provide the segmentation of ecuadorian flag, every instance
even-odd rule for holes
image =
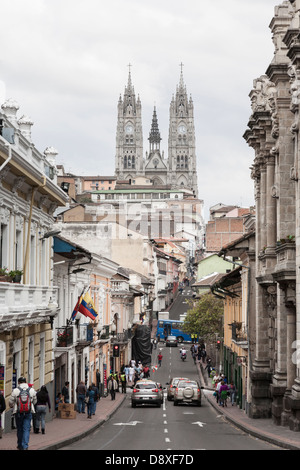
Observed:
[[[81,299],[81,301],[78,308],[78,311],[87,317],[91,318],[94,321],[98,314],[96,310],[92,299],[88,292]]]

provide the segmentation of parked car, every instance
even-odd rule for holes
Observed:
[[[166,383],[167,386],[168,384],[167,391],[167,399],[168,401],[172,401],[174,398],[174,394],[175,388],[179,380],[188,380],[188,378],[184,377],[173,377],[169,383]]]
[[[201,387],[197,381],[190,380],[186,380],[182,379],[184,380],[179,380],[176,386],[174,393],[174,406],[176,406],[180,403],[193,403],[201,407]]]
[[[178,341],[176,337],[177,336],[167,336],[165,344],[167,346],[173,346],[177,347]]]
[[[156,404],[159,408],[163,402],[163,387],[159,384],[151,380],[143,379],[138,381],[137,381],[133,389],[131,397],[131,403],[132,407],[136,407],[136,405],[141,404]]]

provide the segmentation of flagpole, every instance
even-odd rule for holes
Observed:
[[[78,299],[76,305],[77,305],[81,297],[83,296],[86,289],[86,287],[84,287],[81,293],[78,297]],[[67,326],[69,326],[72,322],[72,315],[71,313],[71,317],[68,321],[67,319]],[[90,286],[89,285],[87,289],[89,289]],[[79,308],[79,305],[78,306]]]

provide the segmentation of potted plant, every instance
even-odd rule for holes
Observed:
[[[8,282],[9,280],[8,269],[5,267],[1,268],[0,269],[0,282]]]
[[[20,283],[22,278],[23,272],[22,270],[13,270],[8,273],[9,277],[11,278],[14,283]]]

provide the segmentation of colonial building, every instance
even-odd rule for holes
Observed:
[[[122,180],[134,179],[139,176],[145,176],[156,185],[170,185],[171,189],[178,188],[193,190],[194,196],[198,196],[196,150],[194,120],[194,107],[192,98],[188,96],[181,69],[179,84],[173,97],[170,106],[168,148],[168,154],[166,158],[161,148],[162,139],[160,134],[156,107],[154,107],[151,129],[149,135],[149,149],[144,156],[142,117],[142,108],[140,96],[136,97],[130,71],[127,85],[124,92],[123,99],[120,95],[118,107],[116,146],[116,155],[115,170],[117,179]]]
[[[53,398],[54,387],[52,344],[52,330],[53,320],[58,311],[57,306],[57,288],[53,283],[52,237],[53,213],[58,206],[63,206],[67,200],[66,195],[56,184],[55,156],[57,152],[52,148],[47,148],[43,154],[36,149],[31,139],[31,131],[32,121],[26,117],[17,118],[18,104],[12,100],[8,100],[2,106],[0,119],[0,268],[10,274],[0,284],[1,313],[0,318],[0,352],[1,390],[7,400],[16,384],[19,377],[23,375],[37,390],[44,384]],[[2,425],[6,430],[11,428],[11,410],[7,409],[6,413],[2,415]],[[22,277],[17,283],[14,273],[19,270]]]
[[[251,173],[255,184],[256,212],[256,282],[255,297],[256,305],[255,350],[250,370],[251,390],[251,404],[249,413],[253,418],[272,417],[276,424],[286,426],[295,431],[300,431],[300,374],[299,351],[300,325],[300,273],[299,176],[300,152],[299,144],[300,48],[299,32],[300,22],[300,0],[284,1],[275,8],[275,14],[270,24],[275,50],[273,59],[264,74],[254,80],[254,85],[250,95],[252,111],[244,138],[254,151],[254,160]]]

